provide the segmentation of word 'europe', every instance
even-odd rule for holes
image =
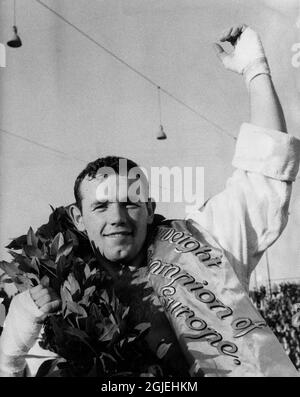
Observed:
[[[207,288],[208,282],[204,280],[201,282],[196,281],[194,277],[180,268],[180,266],[163,262],[158,259],[152,261],[149,266],[149,274],[162,276],[172,281],[159,288],[158,295],[163,306],[172,317],[176,318],[184,316],[186,326],[190,329],[197,332],[196,334],[184,334],[183,336],[187,339],[207,341],[211,346],[216,348],[220,354],[233,357],[236,365],[241,363],[237,356],[238,348],[235,344],[227,340],[223,340],[223,336],[213,328],[208,326],[202,318],[196,317],[195,313],[190,307],[183,305],[180,301],[170,297],[175,295],[177,291],[175,286],[180,285],[185,288],[187,292],[193,293],[196,299],[205,304],[210,310],[217,309],[216,316],[221,320],[233,314],[232,309],[219,300],[212,291]],[[238,318],[231,322],[231,326],[235,332],[234,338],[239,338],[258,328],[266,327],[266,323],[263,321],[254,322],[248,318]]]
[[[206,322],[202,319],[196,316],[194,311],[180,302],[170,297],[176,293],[176,288],[172,284],[176,282],[186,286],[189,292],[194,292],[197,299],[204,303],[208,304],[209,308],[220,307],[226,309],[216,313],[220,319],[232,315],[232,310],[217,299],[211,291],[203,287],[208,284],[205,280],[203,283],[196,282],[192,276],[181,270],[179,266],[171,264],[162,263],[159,259],[150,263],[149,270],[150,274],[164,276],[171,279],[171,283],[160,288],[158,295],[161,303],[166,310],[173,318],[185,317],[185,323],[188,329],[197,332],[194,334],[184,334],[183,337],[187,339],[207,341],[210,345],[218,350],[219,354],[230,356],[234,358],[234,363],[238,365],[241,363],[236,355],[238,348],[235,344],[227,340],[223,340],[223,336],[212,327],[208,327]]]

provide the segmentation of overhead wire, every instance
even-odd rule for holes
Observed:
[[[191,111],[216,128],[235,140],[237,139],[217,124],[206,117],[177,97],[159,85],[147,76],[129,64],[117,55],[105,47],[86,33],[50,7],[44,3],[40,0],[34,0],[39,4],[47,9],[88,39],[114,58],[120,62],[149,83],[157,88],[159,93],[159,104],[161,100],[160,97],[160,92],[164,92],[164,93],[175,101]],[[50,146],[46,145],[34,140],[12,132],[6,129],[0,128],[0,132],[14,137],[35,145],[42,148],[64,157],[85,163],[88,161],[75,157],[63,151],[54,148]],[[15,0],[14,1],[14,19],[16,15],[16,9]],[[161,108],[160,110],[160,120],[161,118]]]
[[[13,25],[16,26],[16,0],[14,0],[13,15]]]
[[[2,128],[0,128],[0,132],[10,136],[12,136],[18,139],[20,139],[29,143],[37,146],[47,150],[64,157],[85,163],[87,163],[87,161],[73,156],[63,151],[59,150],[47,145],[40,143],[37,141],[12,132]]]
[[[160,87],[157,87],[158,91],[157,90],[158,94],[158,102],[159,116],[159,120],[161,126],[162,124],[162,117],[161,102]]]
[[[104,51],[109,55],[118,61],[126,67],[135,73],[169,97],[179,104],[183,106],[201,118],[209,124],[213,126],[218,130],[235,140],[237,138],[231,134],[219,125],[198,111],[170,92],[159,84],[137,69],[123,59],[112,51],[96,40],[91,36],[85,32],[75,24],[71,22],[59,13],[46,4],[40,0],[34,0],[39,4],[48,10],[74,29],[86,38]]]
[[[7,130],[2,128],[0,128],[0,132],[13,137],[34,145],[52,152],[57,155],[61,156],[65,158],[74,160],[87,164],[89,161],[71,155],[63,151],[61,151],[50,146],[43,144],[31,139],[25,137]],[[159,187],[159,188],[170,192],[171,190],[170,189],[165,187],[160,184],[151,184],[154,186]]]

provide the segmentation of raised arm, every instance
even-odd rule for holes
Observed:
[[[285,119],[281,105],[270,75],[262,74],[257,76],[250,83],[250,97],[251,119],[251,123],[255,124],[255,125],[280,131],[287,134]]]
[[[257,33],[244,25],[239,25],[229,29],[221,35],[220,42],[228,41],[233,44],[233,50],[230,54],[226,53],[220,44],[215,43],[215,48],[218,56],[226,69],[239,73],[244,77],[250,100],[251,122],[243,124],[237,141],[233,164],[237,169],[227,182],[225,190],[211,198],[204,206],[194,213],[188,216],[207,230],[223,248],[243,285],[247,289],[251,273],[261,257],[265,249],[275,242],[283,230],[288,220],[288,208],[290,199],[292,183],[295,179],[299,165],[300,140],[286,134],[286,127],[283,112],[272,82],[269,67],[260,38]]]
[[[249,92],[250,104],[251,123],[263,127],[281,131],[287,133],[285,120],[281,105],[272,81],[269,67],[262,43],[257,33],[245,25],[237,25],[224,32],[220,38],[221,42],[227,41],[231,43],[234,49],[230,54],[226,53],[220,44],[215,43],[215,48],[216,52],[224,66],[229,70],[243,75]]]

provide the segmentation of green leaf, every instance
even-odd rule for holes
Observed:
[[[103,291],[100,296],[103,301],[107,303],[109,303],[110,299],[109,301],[109,298],[107,290],[103,290]]]
[[[38,260],[35,256],[31,259],[25,256],[20,254],[15,254],[17,255],[14,255],[15,260],[14,262],[18,264],[19,273],[26,272],[24,273],[34,272],[37,274],[39,274],[39,267],[40,265]]]
[[[23,272],[19,270],[18,266],[16,266],[16,264],[12,262],[13,263],[9,263],[5,261],[0,261],[0,267],[8,276],[13,277],[17,276],[18,275],[23,273]]]
[[[91,282],[89,281],[93,280],[94,277],[97,273],[97,269],[95,268],[92,270],[91,270],[89,275],[86,280],[87,281]]]
[[[40,249],[34,246],[29,245],[25,245],[23,248],[23,250],[28,257],[36,257],[40,258],[42,257],[42,253]]]
[[[44,242],[41,249],[42,257],[42,259],[47,259],[49,256],[47,245]]]
[[[33,258],[32,258],[31,262],[31,266],[33,270],[34,270],[36,274],[39,274],[39,268],[40,264],[38,259],[35,257]]]
[[[50,259],[42,259],[41,258],[40,263],[48,267],[52,270],[55,270],[57,266],[56,266],[55,262]]]
[[[20,273],[25,272],[32,272],[34,264],[32,267],[31,260],[32,259],[28,258],[25,254],[19,254],[12,251],[10,251],[11,254],[14,258],[14,264],[15,262],[18,266],[19,270]]]
[[[82,317],[87,317],[87,314],[83,307],[75,302],[69,301],[67,301],[67,309],[71,312],[77,314]]]
[[[44,272],[48,272],[47,273],[46,275],[50,277],[52,281],[53,280],[58,279],[57,275],[56,274],[56,267],[51,265],[51,261],[49,260],[50,261],[41,260],[40,262],[40,266],[41,274],[45,275],[44,274]]]
[[[73,248],[73,243],[71,242],[68,243],[63,245],[58,249],[57,256],[55,262],[57,262],[61,256],[68,256],[72,250]]]
[[[60,293],[62,301],[62,308],[63,312],[65,310],[67,306],[67,302],[70,301],[72,302],[72,296],[68,289],[67,289],[65,285],[66,281],[63,286],[61,288]]]
[[[67,282],[65,282],[66,289],[67,287],[72,295],[73,295],[78,291],[80,291],[80,286],[73,273],[70,273],[68,277]]]
[[[92,303],[91,305],[90,303],[89,312],[90,316],[92,316],[98,321],[102,321],[103,319],[103,315],[101,311],[98,306],[94,303]]]
[[[161,359],[166,355],[169,349],[172,344],[170,343],[168,344],[164,342],[162,342],[157,349],[156,353],[158,358]]]
[[[88,306],[90,298],[94,293],[96,289],[95,285],[90,287],[84,290],[84,295],[80,302],[82,304],[86,306]]]
[[[108,324],[104,326],[104,330],[103,327],[100,323],[101,328],[103,329],[102,333],[103,334],[98,337],[99,341],[103,342],[110,341],[113,337],[115,334],[119,332],[119,327],[115,324]]]
[[[6,247],[6,248],[11,249],[16,249],[14,250],[22,249],[25,244],[27,244],[27,236],[25,235],[23,235],[19,237],[12,240]]]
[[[33,287],[34,285],[30,278],[24,275],[17,275],[17,276],[13,278],[15,285],[20,292],[23,292]]]
[[[61,282],[62,284],[65,279],[66,275],[68,272],[68,270],[66,264],[66,257],[62,256],[64,257],[60,257],[57,264],[56,271],[58,278]]]
[[[10,250],[8,251],[10,255],[14,258],[17,258],[19,256],[23,256],[21,254],[16,252],[12,250]]]
[[[137,338],[137,336],[135,335],[131,336],[130,335],[127,339],[128,342],[130,343],[136,340]],[[124,341],[123,342],[124,344]]]
[[[73,246],[77,246],[78,244],[78,240],[76,236],[72,231],[68,229],[65,235],[65,237],[67,241],[68,242],[72,242]]]
[[[123,319],[128,315],[130,308],[131,307],[127,307],[124,311],[122,315],[122,319]]]
[[[38,247],[38,239],[34,232],[33,233],[33,229],[30,227],[27,234],[27,245],[32,246],[36,248]]]
[[[62,247],[64,244],[64,238],[62,233],[60,231],[54,238],[50,246],[50,254],[56,256],[60,247]]]
[[[86,264],[84,270],[85,278],[88,279],[91,273],[90,269],[91,268],[87,265]]]
[[[4,327],[3,326],[5,319],[6,315],[6,311],[5,307],[1,302],[0,305],[0,327]]]
[[[61,358],[57,358],[53,359],[50,359],[43,362],[40,366],[35,376],[38,377],[48,377],[46,376],[52,375],[59,361],[61,361]]]
[[[141,334],[148,330],[151,326],[151,324],[147,322],[148,323],[141,323],[134,327],[134,329],[140,332]]]

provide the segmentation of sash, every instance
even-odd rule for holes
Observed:
[[[207,232],[199,226],[194,227],[191,221],[178,220],[162,222],[157,226],[155,236],[148,247],[147,274],[148,283],[153,289],[177,338],[189,366],[190,376],[225,377],[271,377],[280,376],[291,377],[299,375],[280,343],[252,303],[223,251]]]

